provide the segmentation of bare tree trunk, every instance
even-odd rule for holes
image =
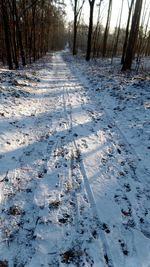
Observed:
[[[32,57],[32,50],[36,49],[35,48],[35,40],[34,42],[35,37],[34,32],[35,34],[35,17],[36,5],[32,7],[32,17],[31,22],[32,22],[31,26],[31,30],[29,40],[29,56],[30,64],[32,60],[31,61]],[[33,57],[35,62],[35,55]],[[33,54],[35,54],[34,52]]]
[[[148,18],[146,15],[146,12],[143,12],[143,18],[141,23],[141,27],[140,27],[141,29],[138,40],[137,51],[137,62],[139,58],[140,60],[140,57],[144,56],[146,47],[146,41],[147,33],[149,32],[147,32],[149,24],[150,18],[150,13],[149,11]],[[144,7],[145,11],[149,9],[146,8],[148,7],[146,6]],[[146,16],[147,18],[147,20],[146,25],[145,22],[145,18]],[[145,27],[145,31],[144,29]]]
[[[13,40],[14,54],[14,58],[15,68],[18,69],[19,67],[17,54],[17,50],[16,37],[16,24],[15,15],[14,4],[14,0],[13,0],[12,5],[12,7],[13,11],[12,9],[13,17]]]
[[[97,22],[95,30],[93,36],[93,57],[95,57],[97,50],[96,52],[97,46],[97,45],[99,34],[99,24],[100,16],[101,6],[102,0],[100,0],[99,4],[98,5],[98,11]]]
[[[145,56],[149,56],[150,54],[150,30],[147,38],[147,43],[146,47]]]
[[[73,55],[76,55],[76,44],[77,30],[77,1],[79,0],[74,0],[74,28],[73,43]]]
[[[78,26],[80,19],[80,17],[82,10],[85,0],[83,0],[80,2],[78,1],[80,0],[74,0],[72,1],[71,1],[73,8],[74,16],[73,31],[73,55],[76,55],[77,53],[76,49],[77,35]],[[80,7],[79,4],[79,2],[80,3]]]
[[[93,23],[93,16],[94,6],[95,0],[89,0],[90,8],[90,13],[89,22],[88,37],[87,47],[86,60],[89,61],[91,56],[91,43],[92,39]]]
[[[20,53],[22,61],[22,65],[25,66],[26,64],[26,62],[24,50],[22,40],[22,34],[20,28],[18,14],[18,12],[16,4],[16,0],[14,0],[14,6],[16,21],[16,30],[18,42],[20,50]]]
[[[33,25],[33,42],[32,47],[33,61],[37,60],[36,59],[36,33],[35,18],[35,10],[32,11],[32,14],[33,18],[32,16],[33,21],[32,19]]]
[[[5,0],[1,0],[1,8],[2,16],[4,27],[5,39],[6,49],[7,57],[7,61],[9,68],[9,69],[13,69],[12,57],[11,48],[10,33],[8,18],[8,16],[6,2]]]
[[[134,0],[132,0],[131,3],[130,8],[129,6],[129,11],[127,23],[125,37],[123,48],[123,51],[121,61],[121,65],[122,63],[123,65],[125,56],[127,45],[129,33],[129,28],[131,16],[133,6],[134,2]]]
[[[142,8],[143,0],[136,0],[134,13],[133,15],[131,28],[128,43],[125,58],[122,69],[123,70],[131,69],[132,62],[135,50],[134,52],[134,50],[136,45],[138,34],[140,20],[141,12]]]
[[[107,42],[109,31],[110,23],[112,8],[112,0],[109,0],[108,12],[106,25],[104,33],[103,41],[102,56],[105,57],[106,55],[107,46]]]

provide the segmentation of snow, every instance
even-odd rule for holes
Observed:
[[[0,70],[0,205],[1,212],[0,219],[0,266],[24,266],[28,267],[43,266],[49,266],[124,267],[150,267],[150,185],[149,181],[150,167],[149,163],[150,155],[150,107],[150,81],[148,72],[138,74],[134,73],[121,73],[117,64],[111,65],[104,61],[92,61],[87,63],[81,58],[74,58],[67,52],[56,52],[47,56],[28,68],[16,71]]]

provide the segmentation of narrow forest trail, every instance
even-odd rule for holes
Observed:
[[[14,83],[7,93],[3,92],[1,119],[1,123],[0,182],[0,206],[1,210],[0,225],[0,260],[3,266],[14,267],[56,266],[117,267],[150,267],[150,226],[149,209],[150,187],[148,177],[148,170],[144,168],[133,148],[129,143],[124,133],[110,115],[105,106],[100,104],[91,92],[90,83],[80,72],[76,65],[64,60],[62,53],[55,53],[34,65],[31,71],[26,71],[25,77],[14,77],[14,73],[9,74]],[[20,89],[13,91],[13,85]]]

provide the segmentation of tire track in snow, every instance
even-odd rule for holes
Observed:
[[[72,144],[72,138],[67,139],[69,140],[64,140],[63,144],[61,141],[59,146],[58,144],[55,150],[55,160],[52,161],[59,160],[60,154],[60,148],[64,148],[65,144],[66,146],[66,141],[69,142],[68,147],[68,151],[70,151],[70,159],[68,160],[69,164],[69,172],[67,171],[64,173],[59,186],[61,189],[61,193],[62,195],[66,195],[64,201],[64,203],[70,199],[72,199],[71,200],[73,204],[71,213],[73,213],[73,215],[74,219],[73,224],[75,224],[75,231],[77,232],[75,236],[71,237],[74,238],[78,240],[79,235],[78,233],[79,229],[80,217],[79,211],[78,196],[78,190],[80,193],[80,185],[78,189],[77,187],[76,189],[77,183],[73,173],[75,156],[73,151]],[[64,78],[61,74],[61,68],[57,67],[57,60],[60,60],[56,56],[55,60],[56,64],[55,74],[55,78],[56,80],[58,76],[60,80]],[[55,251],[55,255],[57,255],[59,263],[59,266],[64,266],[62,262],[62,258],[61,257],[60,252],[62,249],[58,244],[57,251],[56,253]],[[62,237],[65,233],[65,231],[71,231],[72,227],[74,227],[71,223],[67,223],[65,227],[62,226]],[[64,110],[63,113],[63,117],[65,117],[65,120],[67,124],[68,122],[67,112],[66,110],[64,104],[63,106]],[[66,136],[70,134],[70,130],[69,125],[66,124],[66,132]],[[69,251],[64,251],[64,255],[62,254],[63,257],[69,257]],[[69,183],[68,186],[75,187],[75,188],[66,188],[67,183]],[[86,261],[84,261],[84,266],[90,266],[92,265],[87,265]],[[63,104],[65,100],[63,93]],[[61,212],[61,208],[60,211],[58,208],[58,213]],[[58,129],[56,129],[56,132],[58,132]],[[80,266],[82,266],[82,263],[80,263]],[[80,247],[80,242],[79,244],[79,249]],[[63,217],[61,220],[63,221]],[[68,190],[68,192],[65,191]],[[71,238],[70,236],[69,239]]]
[[[128,181],[132,185],[131,189],[133,193],[130,194],[127,187],[123,189],[122,184],[123,180],[120,176],[120,186],[125,194],[124,197],[122,194],[122,199],[127,200],[125,205],[128,204],[127,206],[131,206],[132,210],[132,214],[136,222],[136,226],[132,226],[128,228],[130,235],[132,234],[133,246],[132,252],[135,252],[134,255],[137,253],[134,246],[136,241],[134,241],[136,234],[139,238],[141,233],[143,236],[143,241],[145,237],[150,240],[150,235],[149,210],[149,196],[150,190],[148,176],[149,178],[149,170],[145,166],[144,167],[140,158],[133,147],[128,141],[126,137],[118,125],[114,121],[111,116],[107,111],[104,106],[101,109],[98,103],[97,105],[94,99],[95,96],[93,94],[92,99],[96,105],[94,105],[98,111],[103,110],[110,126],[109,130],[116,135],[111,137],[114,139],[118,136],[118,141],[116,145],[121,148],[121,152],[127,161],[128,165],[130,169],[130,178]],[[85,81],[81,80],[81,84],[88,88],[90,94],[92,94],[90,87],[94,84],[88,83],[85,77]],[[81,75],[79,73],[81,69],[77,70],[73,67],[73,71],[80,80]],[[141,177],[145,183],[142,185]],[[83,75],[87,75],[84,72]],[[134,196],[130,196],[134,194]],[[129,252],[130,255],[130,249]],[[83,107],[84,109],[84,104]],[[125,218],[126,214],[124,217]],[[133,227],[133,231],[132,228]]]
[[[74,169],[76,165],[77,164],[78,164],[79,157],[78,152],[75,146],[75,142],[73,137],[72,139],[72,120],[70,124],[70,116],[67,115],[71,115],[71,102],[69,105],[69,109],[67,109],[67,105],[66,103],[67,99],[66,96],[68,97],[66,86],[64,86],[63,89],[63,101],[64,113],[66,120],[68,123],[68,135],[70,135],[70,141],[69,150],[71,151],[70,164],[69,175],[69,179],[71,182],[73,186],[73,191],[72,196],[73,201],[75,204],[74,208],[75,212],[74,216],[75,222],[76,238],[79,239],[80,239],[79,232],[81,219],[82,215],[80,213],[80,206],[78,196],[82,190],[82,183],[78,182],[76,175],[74,173]],[[89,267],[87,266],[93,266],[93,264],[91,263],[92,265],[89,265],[89,262],[87,262],[86,257],[89,255],[83,255],[83,262],[84,266]],[[67,81],[66,76],[64,76],[62,77],[66,79]],[[79,242],[79,248],[80,246],[80,240]],[[78,186],[75,189],[74,187]],[[59,75],[60,77],[60,73],[59,71]],[[81,265],[82,267],[82,263],[80,263]]]
[[[136,219],[136,225],[135,229],[141,232],[145,237],[150,238],[150,232],[146,230],[142,230],[143,224],[143,219],[141,215],[137,213],[142,210],[146,212],[147,212],[147,208],[143,205],[142,200],[145,196],[144,189],[141,182],[141,178],[143,175],[146,180],[146,184],[147,192],[150,192],[149,182],[148,178],[150,174],[148,169],[143,165],[140,158],[133,147],[128,141],[124,134],[118,125],[107,111],[103,104],[101,102],[101,109],[97,104],[95,100],[93,100],[97,109],[99,114],[99,109],[105,112],[105,120],[109,121],[108,122],[108,126],[110,127],[110,130],[118,136],[118,139],[123,146],[127,161],[128,161],[128,165],[130,168],[132,175],[131,179],[132,178],[135,182],[134,187],[132,182],[132,190],[133,190],[135,194],[135,199],[131,199],[134,203],[134,207],[136,207],[136,211],[132,210],[134,218]],[[92,83],[87,81],[87,77],[86,76],[83,80],[82,78],[81,84],[82,84],[89,89],[92,84]],[[79,70],[77,70],[73,69],[73,71],[79,79],[80,80]],[[133,207],[132,206],[132,204],[128,197],[129,206]],[[131,155],[130,156],[130,159],[128,159],[127,154]],[[83,108],[86,112],[86,109],[83,104]],[[145,202],[150,198],[146,197]],[[139,197],[136,196],[137,194]],[[93,94],[92,97],[93,99]]]
[[[93,213],[93,217],[97,222],[98,226],[102,225],[102,222],[98,214],[96,204],[90,184],[87,176],[82,158],[82,154],[77,145],[77,142],[74,137],[72,137],[76,153],[79,154],[79,161],[80,169],[84,182],[85,187],[89,201]],[[104,264],[105,264],[109,267],[114,267],[114,266],[107,241],[105,234],[101,228],[99,226],[99,231],[98,229],[99,234],[99,238],[101,241],[103,249]],[[69,101],[67,102],[70,102],[70,110],[68,113],[68,115],[70,123],[70,128],[73,129],[73,125],[72,112],[71,103],[68,90],[66,88],[66,94]],[[65,102],[64,107],[66,104],[66,98],[64,98]],[[66,107],[65,109],[67,110]]]

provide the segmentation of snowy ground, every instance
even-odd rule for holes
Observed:
[[[105,63],[86,63],[82,60],[75,60],[67,54],[55,53],[36,63],[32,68],[16,71],[0,70],[0,211],[0,267],[41,267],[89,266],[98,267],[150,267],[150,184],[149,180],[150,170],[150,80],[147,75],[125,74],[120,73],[117,66],[115,68]]]

